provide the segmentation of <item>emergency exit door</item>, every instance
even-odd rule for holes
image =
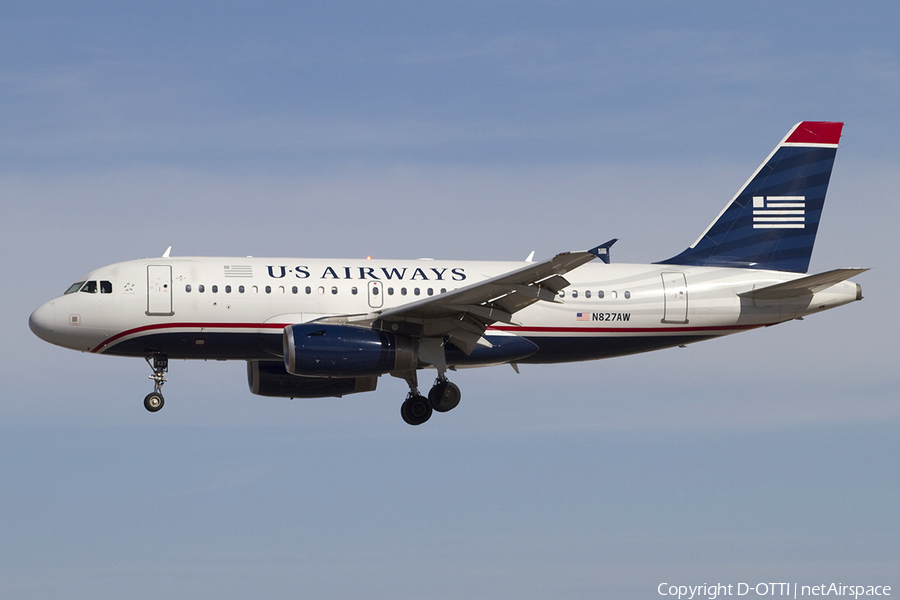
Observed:
[[[368,296],[369,306],[372,308],[381,308],[384,302],[383,297],[383,286],[381,281],[369,281],[367,285],[368,289]]]

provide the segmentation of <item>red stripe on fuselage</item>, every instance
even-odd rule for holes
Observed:
[[[699,327],[615,327],[564,327],[492,326],[488,328],[513,333],[698,333],[722,331],[744,331],[776,324],[774,323],[763,323],[765,324],[749,325],[711,326]]]

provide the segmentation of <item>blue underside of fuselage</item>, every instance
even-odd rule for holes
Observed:
[[[109,355],[143,357],[154,355],[165,355],[172,359],[227,360],[279,360],[283,358],[282,334],[266,334],[225,332],[205,333],[183,332],[152,333],[122,341],[102,352]],[[712,335],[568,337],[523,337],[536,345],[539,350],[530,356],[514,361],[523,364],[542,364],[583,361],[621,356],[677,346],[716,337]],[[462,358],[452,361],[451,366],[473,366],[503,361],[468,362],[460,351],[451,353]]]

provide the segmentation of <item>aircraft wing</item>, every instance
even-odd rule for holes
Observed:
[[[867,268],[842,268],[804,277],[795,280],[745,292],[737,295],[743,298],[762,300],[775,300],[812,295],[867,270]]]
[[[451,291],[407,304],[378,313],[373,324],[375,328],[421,337],[447,336],[463,351],[469,353],[478,345],[491,346],[483,337],[486,326],[498,321],[512,324],[512,314],[540,300],[558,302],[556,293],[570,284],[562,275],[596,258],[597,254],[591,251],[560,253],[547,261],[531,264],[498,276]]]

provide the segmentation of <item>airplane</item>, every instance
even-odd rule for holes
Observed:
[[[246,360],[250,391],[256,395],[293,398],[336,397],[375,390],[379,377],[388,374],[404,380],[410,389],[399,411],[406,424],[421,425],[436,412],[447,412],[460,404],[461,390],[446,375],[460,368],[509,364],[517,371],[520,364],[586,361],[669,348],[785,322],[863,299],[860,285],[847,281],[867,268],[840,268],[812,275],[807,272],[843,123],[804,121],[794,126],[692,245],[671,258],[651,264],[612,264],[609,252],[614,239],[585,251],[562,252],[545,261],[502,262],[484,261],[196,257],[162,257],[122,262],[99,268],[79,278],[62,295],[38,307],[29,318],[30,329],[46,342],[88,353],[145,358],[152,371],[154,390],[144,398],[144,408],[154,413],[164,406],[162,391],[170,359]],[[436,369],[436,380],[426,395],[418,389],[418,370]]]

